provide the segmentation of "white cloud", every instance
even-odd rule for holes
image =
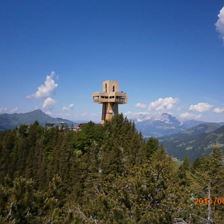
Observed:
[[[129,119],[133,119],[139,121],[149,120],[152,119],[153,115],[149,112],[135,112],[129,111],[123,114],[129,118]]]
[[[82,112],[81,111],[80,116],[85,117],[89,117],[90,116],[94,117],[98,117],[101,115],[98,113],[89,112],[85,111],[86,112]]]
[[[179,117],[184,120],[196,119],[196,120],[200,118],[201,116],[201,114],[196,114],[198,115],[189,112],[185,112],[181,114],[180,113]]]
[[[215,24],[217,32],[220,32],[218,33],[222,36],[221,37],[223,40],[224,42],[224,8],[223,6],[218,15],[218,19],[216,23]]]
[[[14,113],[18,111],[18,107],[17,107],[10,109],[6,107],[0,107],[0,113]]]
[[[176,104],[177,103],[177,99],[172,97],[166,97],[164,98],[160,98],[155,101],[151,102],[148,108],[150,110],[160,111],[161,110],[169,110],[173,108]]]
[[[137,109],[138,108],[144,109],[148,106],[146,104],[139,102],[136,104]]]
[[[50,116],[54,115],[53,114],[52,111],[48,110],[49,111],[45,111],[46,114]]]
[[[36,92],[32,95],[27,97],[28,98],[42,98],[49,97],[58,86],[59,85],[55,82],[54,77],[54,72],[51,72],[51,74],[46,76],[46,78],[43,84],[42,84],[38,87]]]
[[[56,102],[55,99],[54,99],[51,97],[53,93],[58,86],[54,78],[55,73],[53,72],[50,73],[50,74],[46,76],[44,83],[40,85],[37,89],[35,93],[29,96],[26,97],[29,99],[33,98],[40,99],[41,99],[42,103],[42,105],[43,109],[48,110],[46,109],[51,109]]]
[[[210,110],[213,106],[207,103],[201,102],[200,103],[192,105],[190,105],[189,109],[190,111],[201,112],[205,112]]]
[[[216,107],[216,109],[215,107],[213,111],[216,113],[224,113],[224,107],[220,108],[221,107]]]
[[[0,107],[0,113],[7,113],[8,112],[8,108],[6,107]]]
[[[44,109],[48,109],[52,107],[56,102],[53,98],[49,97],[47,97],[44,101],[42,106]]]
[[[74,104],[70,104],[67,106],[65,106],[61,109],[64,111],[70,111],[74,109]]]
[[[14,107],[16,108],[12,108],[10,111],[10,113],[14,113],[18,111],[18,107]]]

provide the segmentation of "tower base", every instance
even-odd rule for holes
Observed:
[[[116,115],[118,115],[118,104],[116,103],[103,103],[102,108],[102,114],[101,121],[102,119],[101,123],[104,123],[106,121],[111,121],[113,116]]]

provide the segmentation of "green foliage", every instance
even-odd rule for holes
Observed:
[[[161,148],[160,144],[158,139],[152,137],[150,138],[146,141],[146,154],[147,158],[150,158],[153,154],[155,152],[160,148]]]
[[[180,166],[168,156],[157,139],[151,138],[145,141],[136,130],[133,124],[121,115],[114,117],[112,121],[107,123],[103,126],[95,124],[91,122],[83,126],[79,132],[60,130],[56,128],[46,129],[35,123],[30,126],[22,126],[12,131],[0,132],[0,223],[20,224],[37,223],[69,224],[94,223],[106,224],[117,223],[168,224],[173,222],[174,218],[183,218],[186,222],[198,223],[207,217],[207,205],[195,205],[193,199],[199,197],[207,197],[209,182],[211,186],[211,197],[224,197],[224,167],[222,151],[216,147],[210,155],[197,160],[191,165],[187,157]],[[216,205],[212,207],[212,216],[215,223],[222,224],[224,217],[224,206]]]

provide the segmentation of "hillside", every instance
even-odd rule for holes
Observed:
[[[212,154],[204,158],[200,159],[191,166],[187,160],[180,166],[168,156],[161,147],[158,140],[151,138],[147,141],[138,133],[133,124],[121,116],[115,116],[111,123],[107,123],[103,126],[97,125],[91,122],[83,126],[79,132],[55,128],[47,129],[35,123],[29,126],[23,126],[10,131],[0,132],[0,224],[33,224],[45,223],[64,224],[125,223],[133,224],[138,223],[171,224],[178,218],[189,223],[200,223],[201,218],[207,218],[207,206],[199,206],[194,198],[207,197],[207,183],[210,181],[212,190],[212,197],[220,197],[224,192],[224,166],[221,152],[218,148],[213,150]],[[211,207],[215,223],[222,224],[224,219],[222,206]]]
[[[216,144],[220,145],[223,149],[224,145],[224,127],[222,123],[204,123],[192,128],[186,130],[180,133],[173,135],[167,136],[159,139],[169,154],[179,159],[183,159],[186,155],[187,156],[191,159],[195,159],[198,157],[209,154],[211,151],[213,146]]]
[[[35,111],[24,113],[4,114],[0,114],[0,131],[12,129],[23,124],[29,125],[27,124],[32,124],[36,121],[40,123],[41,125],[45,125],[47,123],[55,123],[53,124],[65,123],[69,125],[73,125],[75,123],[74,122],[64,119],[58,118],[54,118],[46,114],[40,110],[33,110]]]

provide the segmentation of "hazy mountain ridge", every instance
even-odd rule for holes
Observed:
[[[163,113],[162,115],[156,117],[152,117],[148,119],[139,121],[135,119],[136,127],[143,135],[143,136],[148,137],[152,136],[155,137],[159,137],[166,136],[179,133],[184,131],[187,129],[198,125],[204,123],[203,121],[191,120],[183,121],[179,121],[176,117],[171,115],[167,113]]]
[[[167,152],[171,155],[177,158],[182,160],[186,156],[193,160],[201,156],[206,155],[210,153],[214,144],[218,144],[224,148],[224,123],[218,123],[206,122],[194,120],[189,120],[181,122],[175,117],[169,114],[165,113],[160,116],[148,118],[149,119],[139,121],[135,121],[137,129],[146,137],[157,137],[160,141],[164,147]]]
[[[158,137],[168,153],[175,157],[179,159],[183,159],[186,155],[190,157],[188,158],[194,159],[200,156],[208,154],[211,150],[213,145],[217,143],[224,147],[224,123],[208,123],[200,121],[196,121],[192,120],[183,122],[179,121],[176,117],[165,113],[160,116],[146,120],[140,121],[135,121],[137,129],[146,137],[152,136],[154,137]],[[37,121],[43,126],[47,123],[52,123],[57,124],[64,123],[70,126],[78,124],[73,122],[72,121],[60,118],[54,118],[46,114],[40,110],[35,110],[27,113],[0,114],[0,131],[8,130],[13,129],[23,124],[31,124]]]
[[[180,133],[160,138],[160,141],[163,145],[169,154],[176,157],[180,159],[182,159],[186,156],[187,156],[191,159],[195,159],[198,157],[209,154],[214,146],[214,145],[218,145],[222,148],[224,148],[224,124],[222,123],[205,123],[196,126],[192,128],[186,130]]]
[[[42,125],[44,125],[47,123],[55,123],[53,124],[65,123],[69,125],[74,125],[75,123],[69,120],[60,118],[54,118],[44,113],[43,111],[39,110],[35,110],[30,112],[24,113],[4,114],[0,114],[0,131],[6,130],[13,129],[23,124],[31,124],[37,121]]]

